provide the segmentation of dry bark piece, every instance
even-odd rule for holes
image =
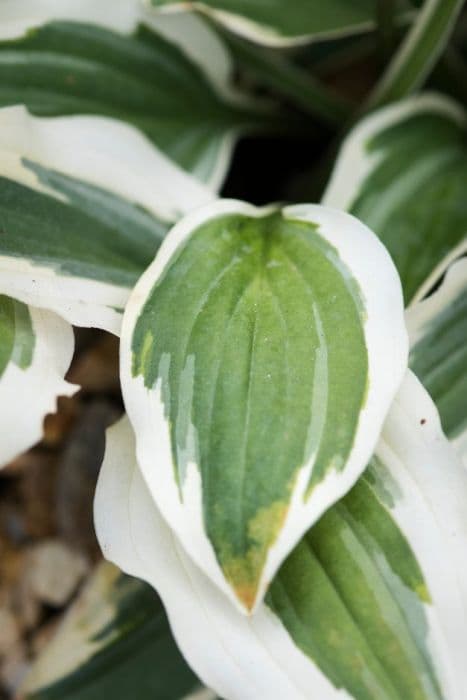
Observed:
[[[67,377],[69,382],[81,386],[84,393],[105,393],[118,394],[120,389],[119,378],[119,339],[115,336],[106,333],[92,346],[81,354],[72,365]]]
[[[0,608],[0,657],[4,657],[19,640],[20,636],[20,629],[14,614],[6,606]]]

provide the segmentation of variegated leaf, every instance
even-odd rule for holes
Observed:
[[[213,198],[211,192],[171,162],[134,128],[115,120],[99,117],[38,118],[30,116],[22,106],[0,109],[0,290],[21,300],[57,312],[73,324],[98,327],[118,333],[121,325],[121,314],[131,289],[142,272],[151,261],[167,230],[180,216]]]
[[[135,127],[170,158],[208,184],[213,191],[219,188],[226,173],[234,140],[242,130],[262,123],[262,116],[237,97],[231,87],[231,66],[229,57],[219,39],[199,18],[191,15],[154,19],[142,10],[140,0],[65,0],[3,0],[0,4],[0,106],[23,104],[36,116],[52,116],[78,114],[105,116],[121,120]]]
[[[446,98],[428,94],[406,100],[381,110],[360,122],[344,143],[323,201],[327,205],[348,210],[367,224],[380,238],[391,254],[401,277],[406,302],[422,298],[451,261],[467,249],[467,215],[464,192],[467,181],[466,115],[463,109]]]
[[[450,267],[445,279],[438,290],[425,300],[414,305],[407,311],[406,318],[411,344],[410,365],[434,400],[439,410],[444,431],[458,449],[462,457],[467,461],[467,262],[467,258],[463,258]]]
[[[134,457],[135,441],[129,424],[125,419],[109,431],[107,450],[96,493],[95,516],[98,536],[105,555],[129,572],[152,583],[163,598],[174,634],[185,656],[200,677],[227,700],[256,700],[260,697],[293,700],[354,698],[358,700],[462,700],[467,684],[465,653],[467,642],[467,579],[465,502],[467,493],[467,475],[441,430],[438,414],[429,396],[413,375],[408,374],[390,410],[375,457],[356,486],[305,535],[275,577],[266,599],[251,619],[239,615],[191,560],[156,507]]]
[[[221,200],[186,217],[170,232],[153,264],[140,279],[126,307],[122,332],[122,386],[126,407],[137,436],[138,458],[155,500],[193,558],[242,609],[251,611],[260,600],[279,565],[309,526],[353,485],[371,457],[385,416],[406,367],[407,349],[400,284],[390,258],[376,237],[358,221],[344,213],[313,205],[259,209],[240,202]]]
[[[29,700],[73,700],[95,700],[106,697],[116,700],[128,700],[131,696],[142,700],[215,700],[212,692],[202,688],[201,684],[185,662],[173,639],[164,609],[155,591],[142,581],[126,576],[108,562],[103,562],[98,567],[70,610],[51,641],[35,662],[21,689],[21,695]]]
[[[275,47],[286,47],[313,41],[341,37],[373,29],[376,25],[377,13],[376,3],[372,0],[354,0],[350,2],[339,0],[328,0],[324,3],[319,0],[269,0],[265,2],[261,0],[192,0],[185,2],[178,0],[146,0],[147,4],[166,12],[195,9],[221,23],[230,30],[241,35],[250,40]],[[413,10],[413,6],[408,0],[396,0],[396,10],[402,14]]]
[[[0,468],[33,445],[42,437],[43,421],[46,415],[55,410],[58,395],[72,395],[78,388],[64,381],[64,377],[72,357],[74,345],[72,328],[56,315],[33,307],[29,307],[6,296],[0,295],[0,425],[1,429],[0,450]]]

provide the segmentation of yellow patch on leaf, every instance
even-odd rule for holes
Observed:
[[[221,564],[226,578],[233,588],[238,599],[249,613],[251,612],[255,604],[262,571],[264,567],[268,551],[275,541],[283,527],[289,506],[281,501],[276,501],[269,506],[259,510],[248,526],[248,535],[251,545],[244,556],[222,556]]]

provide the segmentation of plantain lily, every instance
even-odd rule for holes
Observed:
[[[425,530],[433,514],[426,518],[420,509],[419,485],[432,478],[431,486],[423,489],[437,506],[438,523],[448,522],[439,509],[445,497],[436,490],[447,488],[446,502],[454,505],[451,494],[457,493],[457,520],[462,522],[464,482],[455,455],[440,434],[439,420],[428,397],[413,377],[407,377],[387,420],[375,456],[353,490],[310,530],[286,561],[253,620],[262,619],[260,645],[208,579],[191,562],[177,537],[171,535],[146,486],[136,487],[142,473],[135,460],[135,436],[126,418],[109,430],[106,453],[95,504],[97,530],[106,555],[127,571],[152,583],[164,597],[179,644],[194,669],[210,684],[232,697],[246,697],[261,683],[261,691],[275,697],[268,684],[291,697],[311,687],[321,689],[323,698],[336,696],[335,686],[344,686],[353,697],[372,697],[372,683],[388,683],[394,675],[408,697],[452,697],[435,685],[452,661],[440,662],[430,643],[430,626],[437,627],[436,617],[445,618],[439,607],[435,610],[426,593],[427,580],[433,576],[433,563],[426,565],[431,574],[426,578],[418,562],[423,542],[417,540],[412,551],[395,525],[407,505],[402,533],[417,533],[418,526],[412,522],[417,511]],[[175,654],[168,659],[166,641],[161,648],[159,603],[155,598],[153,619],[145,584],[119,578],[114,570],[101,569],[76,611],[58,635],[56,643],[42,656],[27,686],[33,697],[50,700],[71,689],[85,699],[95,697],[96,688],[109,688],[114,694],[143,674],[147,681],[137,683],[142,697],[149,698],[167,679],[160,669],[154,678],[146,670],[156,657],[165,669],[180,663]],[[466,363],[461,363],[466,275],[465,260],[453,265],[441,287],[428,300],[414,304],[405,314],[411,342],[410,361],[433,391],[430,370],[439,389],[433,392],[446,430],[452,423],[445,420],[460,414]],[[211,634],[222,634],[222,648],[250,670],[252,653],[259,656],[248,686],[242,671],[235,670],[231,681],[228,662],[214,654],[218,642],[209,637],[211,665],[207,666],[189,629],[204,630],[207,624]],[[99,600],[103,611],[116,606],[114,625],[124,614],[131,599],[125,632],[115,635],[106,622],[106,635],[97,634],[95,611]],[[193,622],[199,612],[193,612],[193,582],[202,582],[198,599],[219,624]],[[393,644],[405,628],[392,669],[386,675],[377,660],[385,658],[385,644]],[[359,673],[348,674],[360,657],[377,672],[359,689]],[[142,519],[149,534],[144,536],[145,548],[141,553],[139,530],[126,530],[131,511],[135,520]],[[124,680],[112,670],[125,647],[137,650],[127,657]],[[372,656],[365,637],[369,629],[378,630],[377,657]],[[295,670],[303,685],[285,685],[283,668]],[[410,606],[411,614],[405,623],[393,607],[398,600]],[[56,648],[67,649],[67,666],[57,667]],[[186,696],[173,682],[167,686],[167,697],[178,698]],[[456,449],[463,445],[461,427],[449,433]],[[182,560],[185,573],[165,580],[163,572],[177,570]],[[418,364],[426,352],[444,362]],[[360,600],[376,600],[364,618]],[[393,697],[397,691],[376,685],[383,697]],[[278,638],[277,623],[271,625],[271,615],[279,617],[284,630]],[[192,572],[185,598],[182,594],[186,572]],[[181,684],[188,679],[182,667],[176,672]],[[399,621],[392,632],[383,619]],[[305,652],[309,662],[300,661],[298,650]],[[438,546],[443,558],[447,537]],[[199,698],[214,698],[214,694],[207,690]],[[465,643],[460,636],[455,646],[462,650]],[[232,696],[226,693],[227,682],[233,685]],[[316,593],[307,595],[308,581],[311,593],[316,579]],[[274,664],[264,658],[270,649]],[[464,558],[460,552],[458,566],[463,566]],[[406,463],[412,470],[403,477]],[[343,602],[336,597],[339,590],[344,596]],[[426,543],[434,542],[431,530]],[[174,546],[181,559],[173,558]],[[405,481],[405,493],[397,485]],[[358,572],[366,572],[367,584]],[[454,475],[441,487],[448,474]],[[224,676],[215,671],[226,668]],[[356,620],[350,625],[352,610]],[[241,651],[247,643],[248,655]],[[407,475],[421,476],[412,481]],[[414,650],[417,643],[423,654]]]
[[[95,499],[95,528],[104,556],[119,568],[102,563],[18,694],[31,700],[112,698],[151,700],[289,700],[353,698],[357,700],[463,700],[467,683],[467,497],[465,396],[467,389],[467,301],[466,112],[459,75],[463,76],[461,0],[354,2],[203,0],[183,4],[174,0],[2,0],[0,10],[0,467],[40,440],[44,416],[55,408],[57,397],[77,391],[65,378],[74,350],[72,324],[114,333],[120,338],[120,375],[125,414],[110,430]],[[305,161],[319,143],[332,147],[346,118],[350,119],[326,188],[309,197],[307,173],[299,182],[287,174],[287,159],[299,142]],[[369,54],[381,63],[380,79],[368,90],[361,79],[355,96],[336,66],[359,64]],[[292,192],[315,204],[254,206],[246,201],[258,167],[257,201]],[[439,62],[432,85],[453,95],[416,91]],[[235,142],[245,135],[226,185]],[[320,181],[327,158],[311,175]],[[375,37],[385,44],[376,55]]]
[[[462,698],[467,679],[464,656],[466,640],[466,560],[464,554],[466,533],[465,501],[467,474],[444,436],[434,404],[414,376],[408,373],[391,408],[373,459],[353,490],[308,531],[284,563],[253,618],[240,615],[192,561],[158,509],[135,458],[135,438],[129,422],[124,418],[108,434],[108,446],[96,495],[96,530],[105,555],[126,571],[155,585],[165,604],[175,637],[188,661],[202,679],[222,697],[245,699],[261,697],[300,699],[309,697],[310,690],[324,700],[347,696],[358,698]]]
[[[385,416],[407,366],[407,344],[400,284],[389,256],[373,234],[352,217],[323,207],[307,205],[259,210],[236,201],[219,201],[186,217],[169,233],[155,260],[137,284],[125,310],[121,347],[121,377],[125,404],[137,436],[138,458],[154,499],[198,565],[246,611],[254,610],[279,566],[303,533],[355,482],[371,456]]]

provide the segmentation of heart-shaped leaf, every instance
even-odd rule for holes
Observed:
[[[138,457],[155,500],[193,558],[244,610],[252,610],[262,597],[279,564],[310,525],[355,482],[370,458],[386,413],[406,367],[407,345],[400,285],[390,258],[375,236],[358,221],[341,212],[311,205],[261,210],[239,202],[219,201],[183,219],[170,233],[156,259],[135,288],[126,309],[122,332],[122,385],[126,406],[137,436]]]

